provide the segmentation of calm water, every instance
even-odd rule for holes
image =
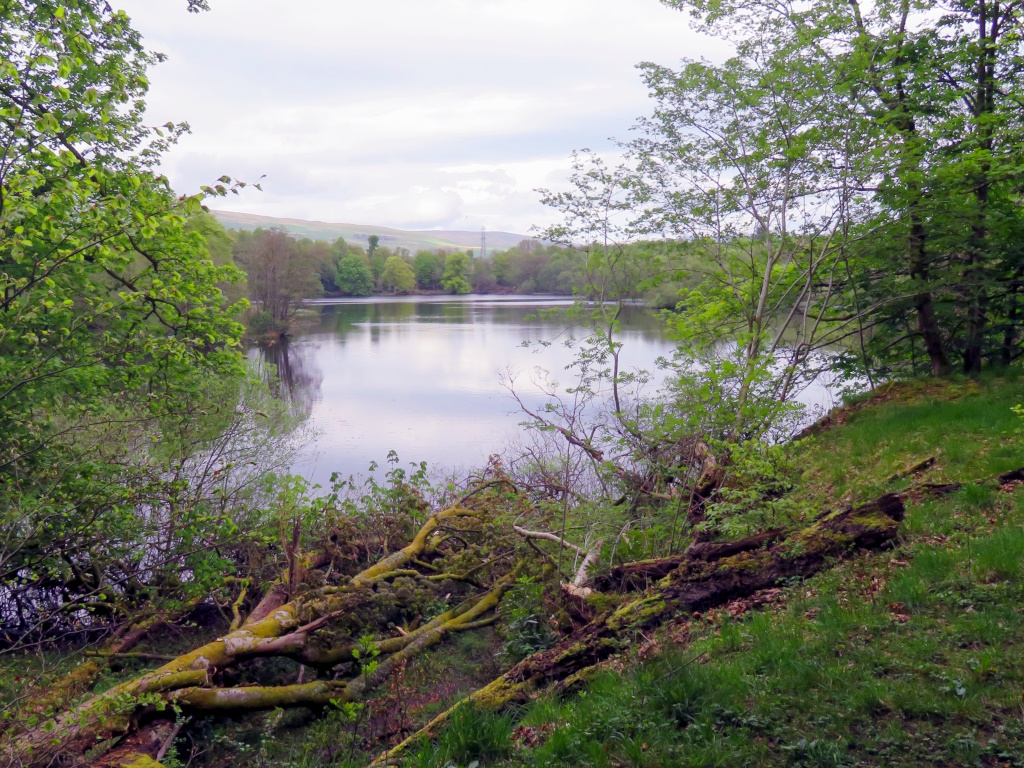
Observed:
[[[539,369],[547,371],[565,388],[574,382],[573,372],[565,370],[575,354],[563,344],[571,335],[559,321],[536,319],[538,311],[569,305],[569,300],[519,296],[446,296],[327,300],[316,304],[319,320],[297,331],[289,343],[253,353],[278,366],[282,392],[306,413],[318,435],[293,469],[312,481],[326,485],[332,472],[365,474],[371,461],[384,465],[389,451],[395,450],[403,463],[425,461],[433,468],[468,468],[481,465],[490,454],[498,451],[524,418],[501,382],[506,371],[516,376],[516,390],[531,407],[540,407],[546,399],[535,384]],[[655,318],[637,307],[624,318],[622,362],[626,368],[654,369],[655,359],[672,351]]]

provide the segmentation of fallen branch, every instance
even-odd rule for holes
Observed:
[[[241,608],[248,593],[248,580],[246,580],[239,592],[238,596],[232,604],[232,621],[230,626],[230,630],[235,630],[241,627],[242,623]]]
[[[578,569],[572,581],[570,586],[578,590],[586,588],[588,583],[592,580],[589,572],[591,567],[595,564],[600,554],[601,548],[603,544],[603,540],[598,540],[585,556]]]
[[[824,569],[829,563],[859,549],[879,547],[895,540],[904,509],[901,500],[891,493],[861,507],[827,513],[807,527],[766,548],[745,551],[712,562],[684,561],[662,578],[648,594],[598,618],[548,650],[532,655],[498,678],[434,719],[430,724],[378,757],[372,765],[377,768],[392,764],[411,745],[433,737],[459,707],[474,706],[493,711],[526,701],[537,692],[555,684],[567,687],[587,676],[589,671],[623,649],[636,632],[646,632],[675,617],[719,606],[734,598],[746,596],[796,577],[808,577]]]
[[[904,478],[921,473],[933,466],[936,462],[936,456],[931,456],[910,466],[894,474],[887,479],[886,483],[891,483]]]
[[[172,730],[168,735],[155,757],[155,761],[158,763],[164,759],[169,751],[171,746],[185,724],[187,720],[178,720],[175,724]]]
[[[513,530],[528,541],[535,540],[546,540],[557,544],[561,547],[569,549],[574,551],[583,558],[571,582],[561,582],[561,587],[572,599],[584,599],[593,591],[586,585],[591,581],[589,571],[598,558],[604,540],[599,541],[588,551],[561,538],[554,533],[528,530],[514,525]]]
[[[139,652],[124,652],[104,651],[86,651],[84,656],[89,657],[112,659],[117,658],[125,658],[156,661],[172,661],[177,658],[176,656]]]
[[[351,647],[344,643],[337,649],[332,641],[311,650],[309,641],[316,633],[346,613],[356,613],[374,605],[374,583],[379,575],[402,569],[439,545],[435,538],[450,521],[484,520],[484,513],[457,505],[431,515],[409,544],[352,577],[345,586],[328,594],[314,590],[283,602],[284,584],[274,585],[241,627],[130,681],[126,681],[47,722],[17,736],[7,750],[12,762],[25,766],[46,766],[55,762],[80,764],[86,752],[96,744],[131,732],[138,720],[134,716],[141,695],[150,707],[153,693],[164,700],[198,712],[286,706],[320,706],[357,695],[371,683],[366,675],[348,683],[320,682],[288,686],[257,686],[222,690],[209,685],[212,674],[254,657],[282,654],[305,663],[335,663],[352,657]],[[391,654],[370,677],[375,685],[393,665],[392,659],[405,659],[465,624],[476,621],[499,600],[502,589],[494,589],[455,613],[446,614],[405,637],[382,640],[377,645],[381,652]]]
[[[513,530],[519,535],[527,539],[542,540],[550,541],[557,544],[561,547],[570,549],[581,555],[586,555],[583,549],[565,540],[553,533],[547,532],[527,530],[519,526],[513,525]]]

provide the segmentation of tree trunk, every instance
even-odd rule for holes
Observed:
[[[928,355],[933,376],[948,376],[952,371],[952,367],[946,354],[930,291],[926,288],[915,294],[914,299],[918,322],[918,327]],[[926,245],[927,239],[925,228],[918,210],[920,203],[920,192],[915,189],[910,214],[910,273],[911,277],[921,282],[922,286],[926,286],[929,276],[929,258]],[[916,133],[916,128],[911,128],[912,132]]]
[[[946,355],[941,335],[935,315],[930,292],[922,292],[914,296],[918,320],[918,326],[928,355],[933,376],[947,376],[952,372],[952,368]]]
[[[596,581],[597,588],[603,591],[636,591],[644,589],[678,569],[685,562],[700,561],[711,562],[737,554],[763,548],[785,537],[785,532],[773,530],[735,541],[729,542],[706,542],[696,541],[690,545],[684,553],[678,556],[633,562],[612,568],[609,573],[601,576]]]
[[[816,522],[769,546],[729,554],[727,549],[710,555],[710,561],[683,557],[682,561],[643,596],[597,618],[550,649],[536,653],[431,722],[428,726],[377,758],[374,767],[392,764],[408,747],[435,735],[456,708],[469,704],[493,711],[527,701],[533,693],[554,685],[569,687],[585,678],[595,667],[625,649],[636,632],[647,632],[672,619],[719,606],[735,598],[743,597],[796,577],[808,577],[826,568],[830,562],[860,549],[874,549],[895,540],[905,509],[901,497],[890,493],[866,505],[823,514]]]
[[[440,616],[407,636],[380,640],[375,651],[392,656],[380,662],[377,673],[344,682],[322,681],[300,685],[223,689],[213,687],[210,680],[215,673],[253,658],[275,654],[329,667],[353,657],[352,644],[356,640],[312,643],[315,631],[354,614],[362,617],[374,602],[374,585],[424,554],[446,537],[445,526],[453,521],[480,520],[482,514],[462,506],[454,506],[431,516],[408,545],[351,578],[345,586],[315,590],[278,606],[280,591],[271,589],[259,610],[240,627],[162,666],[89,699],[46,724],[16,735],[7,749],[12,764],[29,767],[62,764],[83,765],[85,753],[95,745],[134,731],[139,712],[173,703],[187,709],[202,711],[253,710],[286,706],[324,706],[334,701],[348,701],[378,682],[392,666],[391,659],[404,658],[443,639],[446,633],[467,627],[496,605],[507,582],[500,582],[489,591]],[[369,620],[362,631],[379,629]]]

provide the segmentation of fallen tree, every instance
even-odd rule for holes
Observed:
[[[471,705],[494,710],[518,704],[544,689],[566,690],[580,684],[610,658],[625,651],[636,636],[669,622],[798,578],[808,578],[855,551],[881,547],[895,540],[906,500],[949,493],[960,485],[913,486],[900,494],[887,494],[868,504],[823,513],[804,528],[789,532],[773,530],[737,541],[694,544],[679,556],[619,565],[594,579],[588,572],[597,548],[587,551],[554,534],[514,525],[510,512],[522,512],[521,496],[506,493],[508,481],[485,483],[453,505],[428,517],[409,542],[339,583],[304,587],[271,585],[245,621],[235,621],[226,634],[59,714],[47,723],[7,733],[6,750],[10,765],[129,765],[157,758],[179,731],[172,715],[204,716],[291,707],[324,708],[362,700],[399,668],[452,633],[492,624],[501,598],[519,573],[537,569],[529,558],[558,578],[547,555],[535,547],[538,540],[575,550],[582,564],[572,582],[561,585],[564,598],[590,610],[586,621],[547,650],[533,654],[379,757],[376,766],[393,763],[409,745],[434,735],[457,707]],[[225,672],[264,658],[290,659],[317,674],[319,679],[270,684],[226,678]],[[457,604],[424,621],[423,596],[456,595]],[[587,601],[588,583],[614,597],[617,607],[598,614],[595,607],[609,600]],[[498,541],[521,544],[514,558],[498,552]],[[1019,482],[1024,471],[996,477],[999,484]],[[100,653],[129,653],[120,641]],[[327,565],[330,559],[318,555],[306,562]],[[95,657],[83,666],[94,672]]]
[[[626,649],[637,633],[646,632],[677,617],[712,608],[793,578],[812,576],[836,560],[859,550],[877,548],[895,540],[905,510],[900,496],[889,493],[868,504],[826,513],[812,524],[772,543],[772,537],[759,536],[713,549],[695,547],[641,596],[601,615],[548,650],[530,656],[503,675],[435,718],[427,726],[378,757],[373,766],[378,768],[395,763],[407,748],[435,735],[459,707],[476,706],[493,711],[526,701],[537,692],[553,686],[565,689],[584,681],[604,661]],[[627,589],[636,583],[625,580],[622,585]]]
[[[467,574],[432,572],[428,562],[448,540],[483,533],[488,516],[478,507],[455,505],[431,516],[407,545],[354,575],[343,585],[320,587],[287,601],[280,589],[271,588],[247,620],[237,628],[161,666],[87,700],[49,722],[15,735],[8,748],[14,765],[82,764],[97,745],[110,745],[102,764],[127,765],[142,757],[152,759],[159,750],[173,710],[197,714],[254,711],[283,707],[325,707],[358,700],[384,680],[400,665],[453,632],[479,627],[498,603],[514,574],[506,569],[485,591],[475,591],[457,606],[396,637],[382,637],[372,643],[372,655],[379,658],[368,673],[351,674],[347,680],[318,680],[282,685],[217,686],[216,680],[224,671],[250,660],[269,657],[289,658],[316,669],[331,670],[358,657],[358,639],[370,631],[383,633],[387,617],[376,611],[381,586],[403,580],[436,584],[465,578]],[[862,547],[875,547],[893,539],[904,507],[897,496],[885,496],[869,505],[827,514],[810,526],[780,540],[778,532],[720,545],[698,544],[689,549],[646,595],[600,616],[552,648],[528,658],[467,700],[493,709],[512,704],[549,685],[571,685],[624,646],[636,632],[648,630],[677,615],[702,610],[795,576],[810,576],[830,560]],[[666,567],[665,562],[628,565],[621,574]],[[527,539],[545,538],[566,545],[559,537],[513,528]],[[413,739],[431,732],[447,718],[444,714]],[[635,588],[636,583],[623,578],[620,588]],[[136,732],[143,723],[151,732],[148,736]],[[389,753],[402,751],[408,740]]]
[[[92,753],[106,745],[113,746],[151,719],[170,721],[175,710],[199,714],[299,706],[319,708],[356,700],[385,679],[400,664],[454,632],[478,627],[495,607],[511,579],[511,570],[498,567],[498,558],[478,558],[473,574],[448,570],[445,566],[460,562],[492,521],[485,498],[497,482],[483,483],[452,506],[430,516],[409,543],[339,584],[308,589],[290,597],[278,587],[271,587],[246,621],[222,636],[33,727],[7,734],[6,754],[11,765],[36,766],[95,763],[100,759]],[[362,650],[376,659],[371,666],[357,669],[344,680],[326,679],[282,685],[218,686],[225,671],[261,657],[284,657],[326,673],[359,658],[359,648],[371,634],[375,638]],[[441,587],[451,592],[458,585],[471,585],[461,603],[411,630],[388,636],[403,618],[422,616],[424,602],[435,599]],[[143,753],[118,750],[125,765],[141,755],[152,758],[155,753],[147,747]],[[76,679],[93,676],[96,660],[90,659]],[[486,569],[493,582],[482,589],[476,586]]]

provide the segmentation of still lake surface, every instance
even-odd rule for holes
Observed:
[[[499,452],[525,418],[502,382],[509,375],[515,376],[516,390],[530,407],[540,407],[547,399],[537,384],[544,370],[564,388],[575,383],[574,372],[567,369],[576,354],[564,343],[573,336],[563,320],[539,317],[539,312],[570,306],[570,298],[472,295],[323,300],[309,305],[320,315],[296,331],[290,341],[272,348],[252,350],[252,357],[277,366],[281,391],[307,419],[317,435],[301,453],[292,471],[326,487],[333,471],[344,476],[366,474],[371,460],[385,467],[389,451],[396,451],[403,466],[425,460],[432,469],[466,469],[482,465],[490,454]],[[623,318],[621,361],[625,370],[644,369],[654,372],[657,357],[671,355],[672,348],[654,314],[638,307],[630,309]],[[825,386],[806,393],[807,403],[831,406],[831,394]]]

